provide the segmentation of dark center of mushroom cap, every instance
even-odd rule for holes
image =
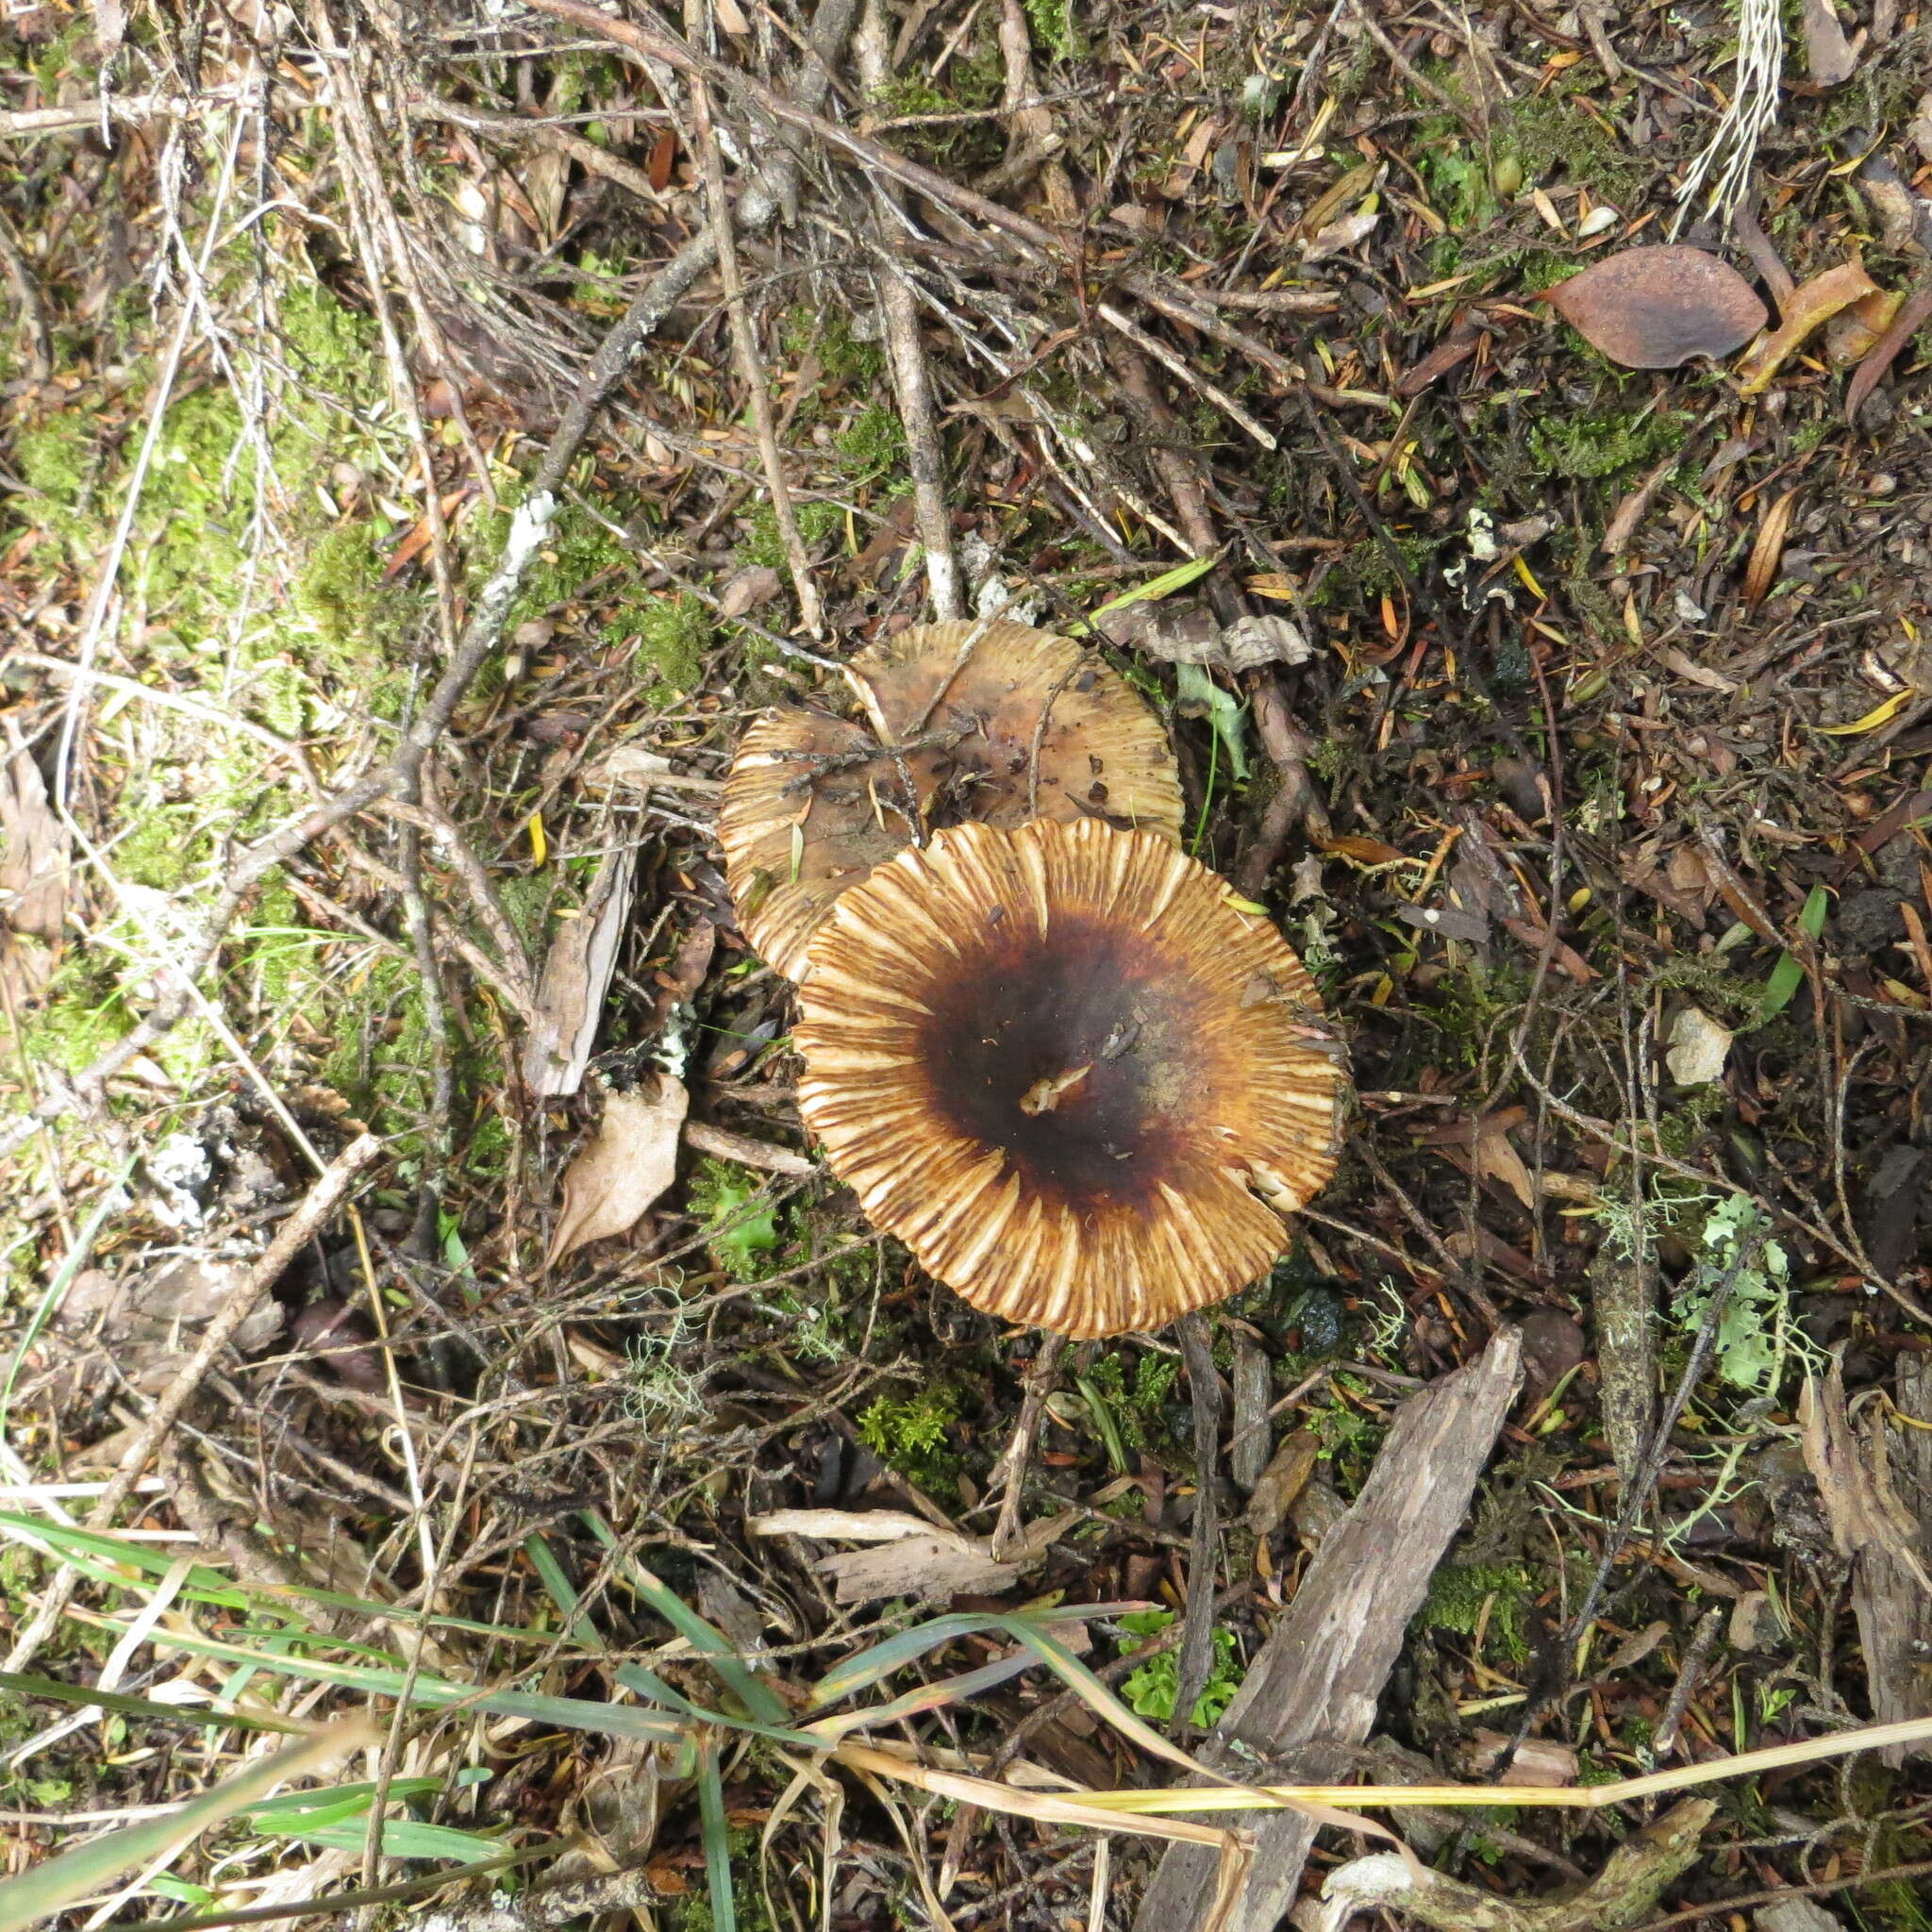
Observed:
[[[1095,918],[1058,915],[1043,938],[1030,921],[995,919],[926,1001],[930,1014],[918,1024],[916,1052],[934,1113],[968,1141],[1007,1153],[1028,1188],[1077,1208],[1109,1208],[1142,1201],[1159,1177],[1172,1179],[1209,1105],[1210,1058],[1191,1047],[1185,1020],[1191,989],[1143,935],[1124,934]]]

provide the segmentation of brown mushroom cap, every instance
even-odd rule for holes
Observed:
[[[971,821],[1013,826],[1037,816],[1063,821],[1092,814],[1178,839],[1183,805],[1173,756],[1158,720],[1123,678],[1071,640],[1001,620],[916,627],[854,659],[849,673],[870,713],[871,729],[804,707],[767,714],[749,728],[726,782],[718,825],[729,883],[744,931],[760,956],[794,980],[804,972],[806,942],[837,896],[910,841],[913,818],[923,829]]]
[[[984,1311],[1082,1338],[1150,1329],[1232,1294],[1268,1271],[1288,1242],[1281,1214],[1304,1204],[1334,1171],[1344,1074],[1310,977],[1268,922],[1236,909],[1224,881],[1159,837],[1087,820],[958,827],[902,854],[840,898],[812,944],[794,1038],[807,1064],[798,1097],[803,1116],[875,1224],[903,1240],[931,1274]]]

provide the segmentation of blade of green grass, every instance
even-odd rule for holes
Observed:
[[[1073,626],[1074,630],[1091,629],[1094,619],[1141,602],[1159,600],[1191,584],[1213,568],[1221,557],[1218,550],[1191,559],[1117,594],[1097,608],[1086,624]]]
[[[1804,983],[1805,974],[1802,964],[1792,953],[1785,951],[1771,970],[1760,1003],[1758,1018],[1761,1023],[1774,1017],[1787,1007]],[[1822,934],[1830,898],[1824,886],[1813,886],[1798,917],[1798,924],[1815,942]]]
[[[975,1612],[958,1612],[933,1618],[860,1652],[822,1675],[814,1689],[809,1707],[820,1710],[882,1680],[887,1675],[942,1645],[960,1638],[1006,1628],[1010,1619]],[[1145,1602],[1124,1603],[1058,1607],[1024,1613],[1029,1622],[1043,1628],[1058,1623],[1076,1623],[1150,1607]]]
[[[0,1932],[19,1932],[107,1887],[125,1874],[162,1857],[171,1850],[244,1810],[282,1782],[316,1772],[352,1751],[375,1745],[380,1734],[365,1720],[354,1719],[331,1727],[278,1753],[241,1775],[225,1781],[166,1816],[108,1832],[0,1884]]]
[[[579,1594],[571,1584],[555,1554],[541,1536],[533,1534],[525,1542],[524,1551],[544,1589],[563,1615],[574,1639],[582,1649],[593,1653],[605,1648],[603,1641],[589,1619],[578,1614]]]
[[[336,1663],[319,1658],[291,1657],[158,1626],[148,1639],[153,1645],[258,1667],[281,1674],[398,1700],[408,1689],[411,1703],[431,1709],[458,1705],[494,1714],[525,1718],[551,1727],[653,1741],[675,1742],[688,1734],[689,1724],[629,1707],[510,1690],[485,1691],[420,1674],[411,1682],[407,1669],[396,1659],[388,1667]],[[85,1618],[108,1628],[120,1628],[112,1620]]]
[[[407,1819],[385,1819],[381,1834],[381,1855],[392,1858],[454,1859],[470,1866],[493,1859],[503,1851],[502,1841],[451,1827]],[[360,1854],[369,1840],[366,1824],[308,1826],[292,1823],[261,1827],[267,1837]]]
[[[687,1605],[644,1565],[623,1551],[621,1542],[597,1511],[589,1511],[583,1517],[592,1532],[618,1557],[626,1580],[649,1607],[693,1646],[755,1719],[765,1724],[786,1727],[791,1716],[780,1697],[747,1668],[729,1639]]]
[[[702,1833],[714,1932],[736,1932],[735,1898],[732,1878],[728,1825],[715,1745],[708,1737],[698,1743],[697,1778]]]
[[[174,1705],[125,1693],[100,1690],[41,1677],[0,1672],[0,1692],[85,1707],[93,1706],[117,1714],[142,1719],[187,1724],[199,1727],[233,1725],[243,1730],[309,1736],[312,1725],[274,1716],[224,1710],[204,1705]]]
[[[165,1546],[122,1540],[110,1534],[58,1524],[0,1509],[0,1531],[19,1538],[69,1563],[94,1581],[124,1589],[127,1579],[115,1574],[111,1566],[127,1566],[158,1578],[166,1573],[173,1559]],[[231,1582],[213,1570],[196,1567],[179,1591],[180,1598],[244,1611],[264,1605],[286,1610],[296,1601],[372,1618],[393,1616],[394,1606],[306,1586],[243,1585]],[[430,1627],[547,1645],[556,1633],[433,1614],[425,1620]]]

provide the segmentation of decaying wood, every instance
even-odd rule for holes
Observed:
[[[1697,1858],[1701,1833],[1718,1807],[1708,1800],[1687,1800],[1613,1850],[1599,1877],[1542,1900],[1523,1901],[1463,1883],[1424,1868],[1420,1874],[1403,1858],[1387,1853],[1357,1859],[1335,1871],[1324,1888],[1324,1911],[1316,1923],[1323,1932],[1346,1924],[1356,1911],[1377,1906],[1407,1920],[1445,1932],[1618,1932],[1647,1918],[1662,1891]]]
[[[1378,1696],[1439,1560],[1466,1519],[1474,1487],[1520,1384],[1520,1333],[1512,1328],[1499,1332],[1478,1361],[1414,1395],[1399,1410],[1363,1491],[1345,1519],[1324,1539],[1291,1605],[1277,1623],[1201,1757],[1210,1768],[1242,1779],[1337,1781],[1372,1728]],[[1306,1816],[1267,1815],[1255,1826],[1256,1853],[1225,1932],[1270,1932],[1293,1902],[1315,1825]],[[1176,1932],[1198,1925],[1214,1893],[1215,1860],[1178,1844],[1164,1855],[1135,1921],[1136,1932]]]
[[[1612,1458],[1625,1486],[1633,1480],[1656,1429],[1658,1399],[1657,1321],[1651,1265],[1645,1256],[1600,1253],[1590,1267],[1600,1369],[1600,1399]]]
[[[1894,1428],[1872,1410],[1861,1462],[1865,1481],[1871,1485],[1885,1532],[1866,1538],[1855,1556],[1852,1581],[1854,1604],[1868,1676],[1873,1718],[1885,1724],[1932,1715],[1932,1595],[1924,1580],[1932,1572],[1932,1358],[1921,1353],[1901,1353],[1895,1368],[1895,1403],[1907,1425]],[[1886,1755],[1895,1764],[1907,1754],[1926,1756],[1926,1745],[1894,1747]],[[1840,1526],[1826,1491],[1827,1511],[1836,1533]]]

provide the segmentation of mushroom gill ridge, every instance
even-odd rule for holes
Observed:
[[[835,1171],[855,1188],[873,1222],[903,1239],[933,1274],[991,1313],[1085,1336],[1156,1325],[1233,1292],[1266,1271],[1287,1242],[1281,1215],[1315,1191],[1333,1169],[1341,1068],[1319,1028],[1320,1001],[1306,973],[1272,926],[1230,906],[1224,882],[1162,839],[1091,821],[954,828],[892,860],[843,896],[812,945],[796,1039],[807,1064],[799,1105]]]

